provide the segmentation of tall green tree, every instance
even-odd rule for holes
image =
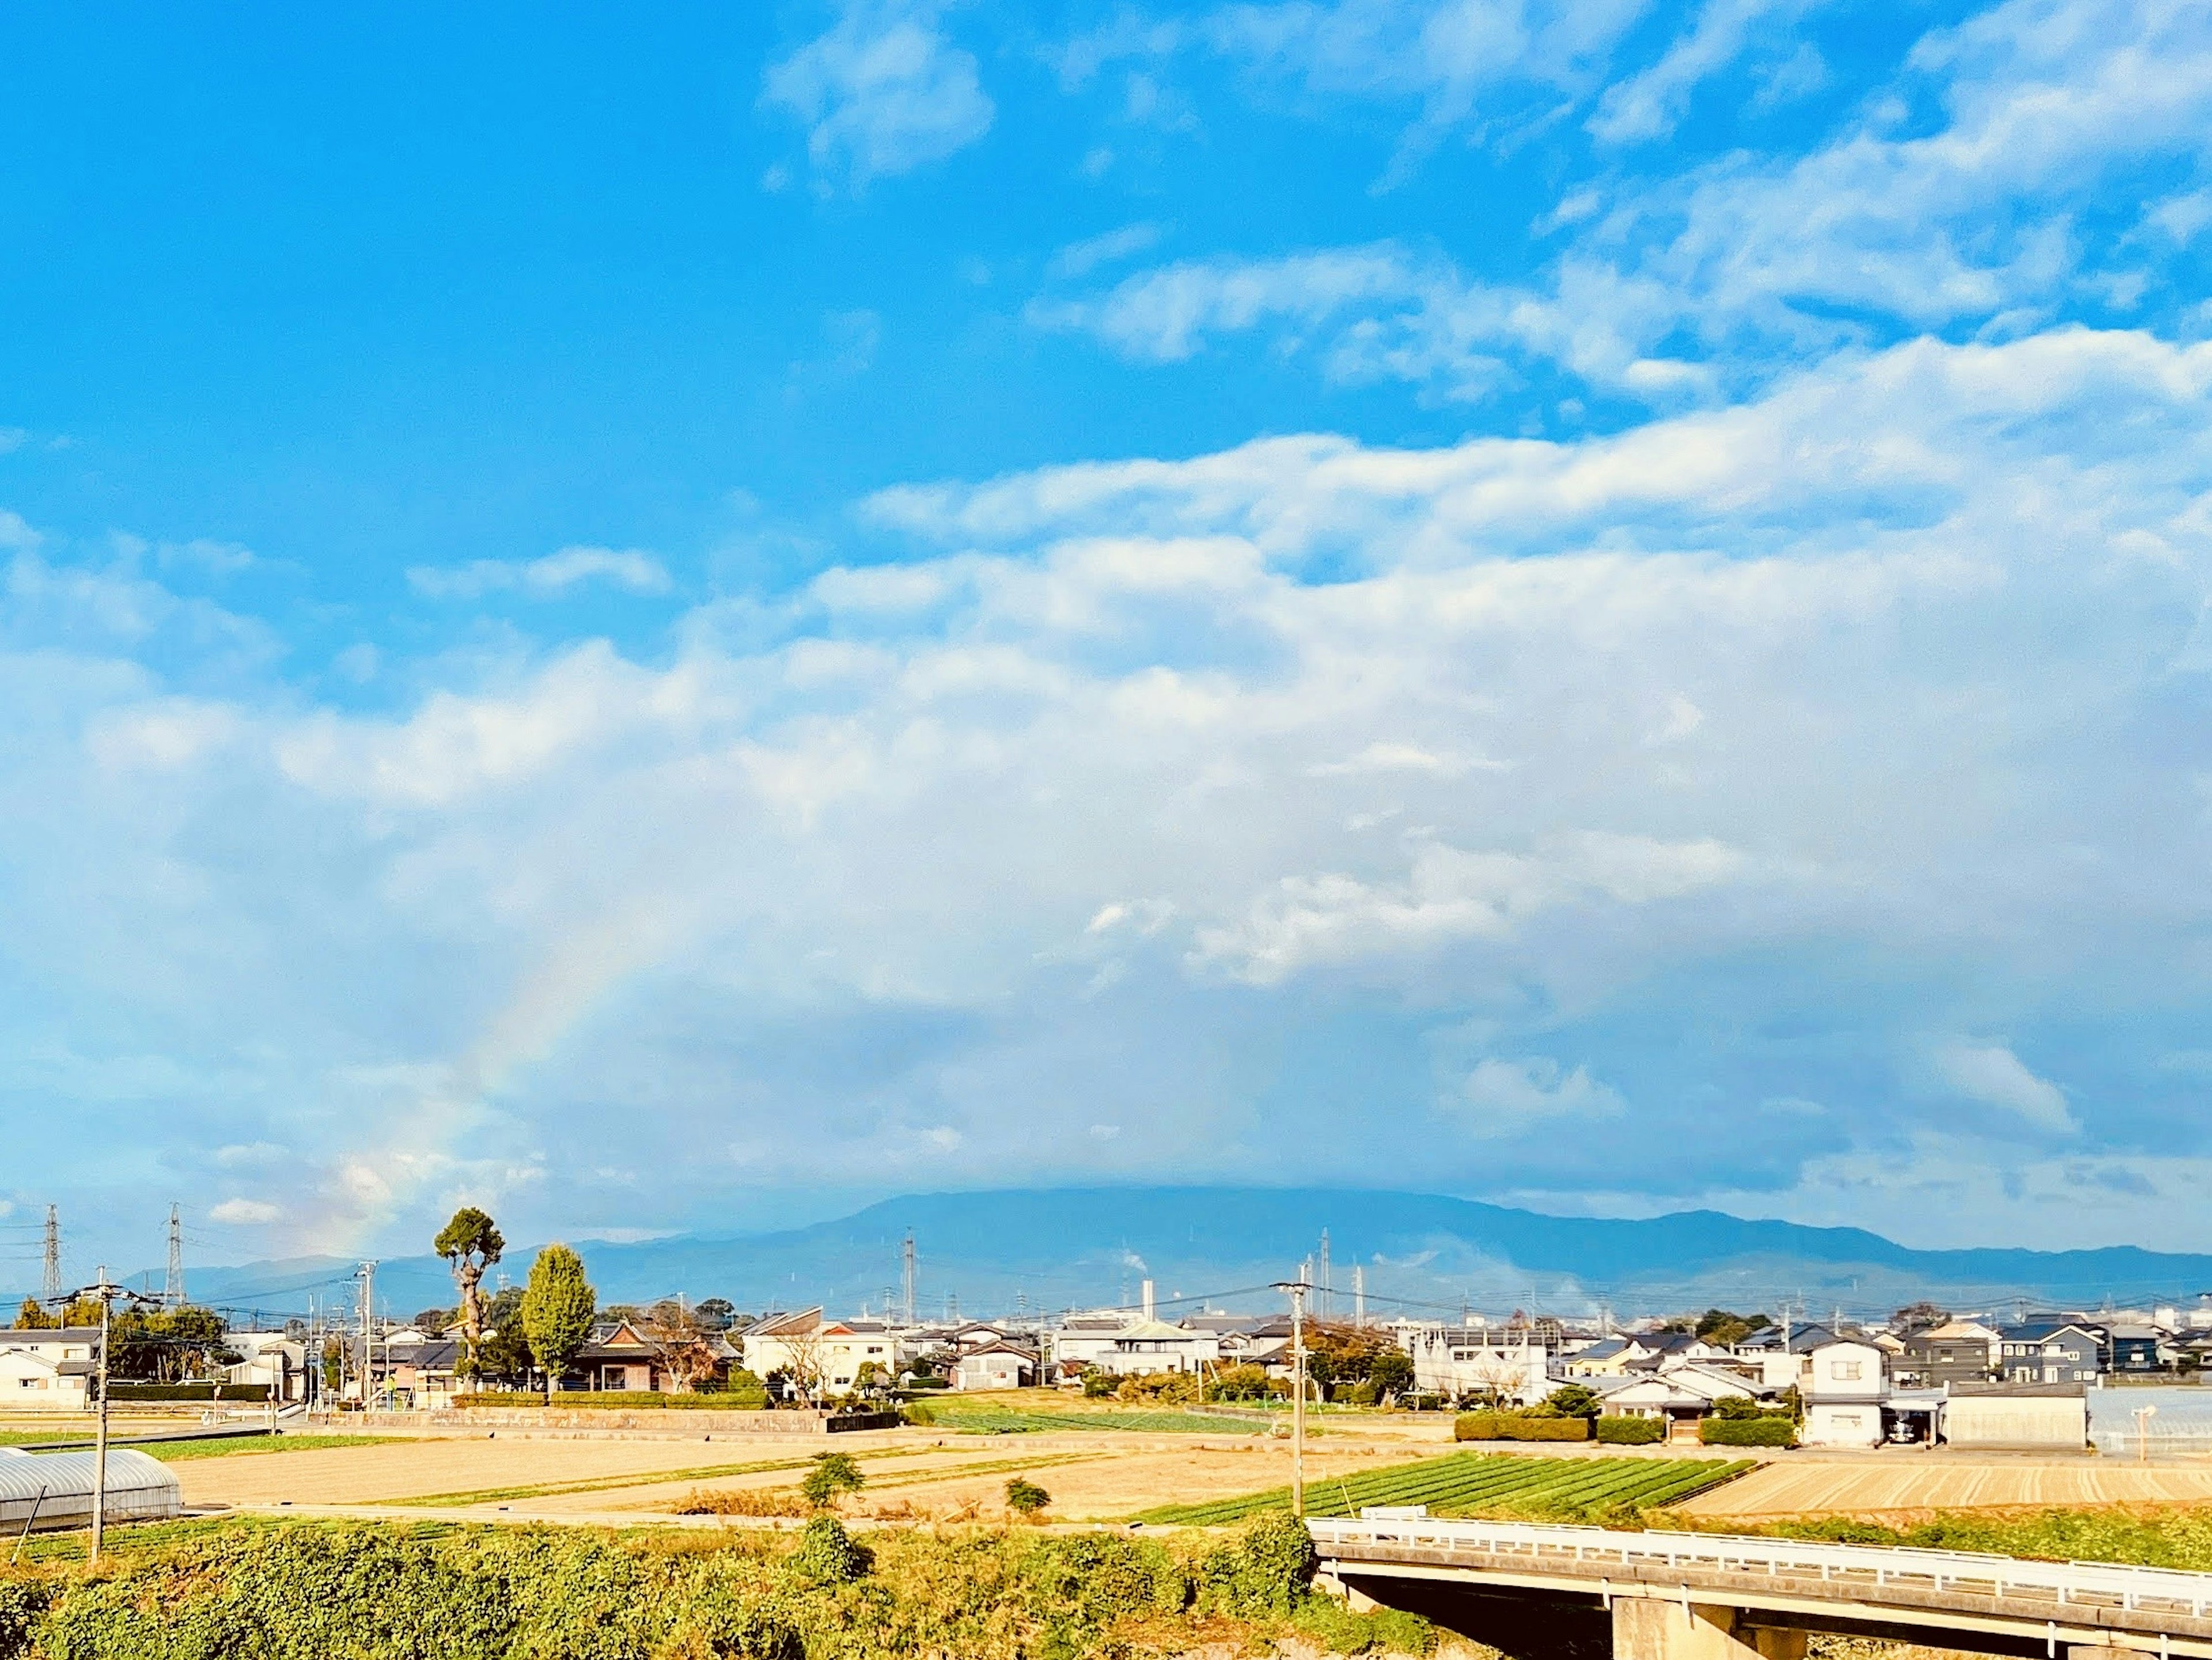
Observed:
[[[566,1244],[556,1243],[543,1248],[531,1268],[521,1304],[522,1325],[536,1364],[544,1375],[549,1400],[561,1376],[589,1335],[597,1305],[595,1292],[586,1278],[582,1259]]]
[[[434,1250],[447,1261],[461,1298],[461,1318],[465,1341],[465,1367],[471,1374],[478,1368],[483,1325],[483,1310],[480,1285],[487,1268],[501,1260],[506,1243],[492,1217],[476,1207],[464,1207],[457,1211],[434,1242]]]

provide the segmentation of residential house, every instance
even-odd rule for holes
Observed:
[[[1733,1359],[1756,1377],[1762,1390],[1771,1392],[1803,1385],[1811,1353],[1820,1344],[1833,1341],[1838,1334],[1826,1325],[1793,1320],[1779,1326],[1770,1326],[1749,1335],[1731,1347]]]
[[[1908,1334],[1896,1366],[1899,1377],[1923,1388],[1943,1387],[1956,1383],[1986,1383],[1999,1368],[2001,1337],[1997,1330],[1972,1320],[1956,1320]]]
[[[1125,1326],[1113,1339],[1110,1349],[1100,1353],[1094,1364],[1103,1371],[1122,1376],[1162,1372],[1201,1372],[1221,1359],[1219,1340],[1215,1334],[1140,1318]]]
[[[13,1412],[82,1411],[90,1406],[89,1383],[95,1371],[100,1335],[97,1327],[0,1329],[0,1410]]]
[[[455,1371],[465,1348],[457,1338],[431,1337],[412,1329],[393,1335],[371,1349],[372,1365],[378,1384],[379,1404],[392,1409],[415,1409],[449,1405],[454,1394],[465,1392]]]
[[[1731,1398],[1756,1399],[1756,1391],[1747,1380],[1733,1371],[1713,1366],[1692,1363],[1669,1368],[1600,1379],[1592,1385],[1601,1395],[1604,1415],[1656,1418],[1668,1423],[1669,1438],[1695,1438],[1698,1423],[1711,1414],[1720,1401]]]
[[[2164,1371],[2166,1364],[2161,1350],[2167,1335],[2149,1325],[2114,1323],[2109,1327],[2111,1370],[2117,1374],[2142,1375]]]
[[[2094,1329],[2068,1321],[2045,1319],[2000,1328],[2000,1363],[2005,1381],[2021,1383],[2087,1383],[2099,1376],[2101,1346],[2100,1335]]]
[[[1076,1373],[1101,1364],[1103,1358],[1113,1354],[1115,1339],[1131,1322],[1131,1315],[1125,1310],[1115,1309],[1070,1312],[1046,1336],[1046,1352],[1060,1371],[1073,1368]]]
[[[951,1387],[956,1390],[1007,1389],[1028,1387],[1038,1379],[1040,1361],[1036,1354],[1006,1343],[997,1343],[961,1353],[951,1370]]]
[[[1559,1383],[1549,1375],[1547,1350],[1522,1335],[1518,1341],[1506,1341],[1503,1333],[1480,1328],[1438,1324],[1401,1331],[1400,1340],[1413,1363],[1416,1391],[1457,1399],[1478,1396],[1526,1405],[1545,1399]]]
[[[885,1323],[873,1320],[827,1321],[817,1306],[795,1313],[768,1315],[743,1332],[739,1349],[744,1368],[763,1380],[779,1372],[789,1382],[792,1395],[811,1389],[841,1395],[856,1387],[862,1367],[872,1362],[887,1379],[896,1375],[902,1360],[900,1339]]]
[[[1885,1409],[1889,1392],[1886,1355],[1881,1347],[1864,1337],[1836,1336],[1812,1348],[1799,1386],[1804,1416],[1799,1438],[1807,1445],[1879,1446],[1886,1438]]]
[[[282,1331],[230,1331],[226,1341],[243,1358],[224,1371],[226,1383],[267,1388],[269,1399],[281,1404],[304,1401],[307,1379],[305,1342]]]

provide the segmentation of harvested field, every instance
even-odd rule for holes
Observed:
[[[2166,1468],[2069,1458],[2066,1462],[1971,1461],[1904,1454],[1894,1462],[1881,1454],[1866,1462],[1820,1461],[1772,1462],[1724,1487],[1675,1506],[1674,1514],[1701,1525],[1721,1520],[1751,1522],[1833,1516],[1910,1520],[1943,1512],[1993,1509],[2212,1504],[2212,1468]]]

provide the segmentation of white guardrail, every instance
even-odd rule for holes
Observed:
[[[2203,1618],[2212,1605],[2212,1574],[2106,1563],[2048,1562],[1984,1554],[1708,1534],[1618,1531],[1592,1527],[1425,1519],[1309,1518],[1309,1529],[1324,1555],[1334,1547],[1355,1546],[1474,1551],[1511,1560],[1533,1570],[1601,1580],[1609,1570],[1702,1570],[1756,1574],[1875,1590],[1895,1587],[2038,1600],[2062,1608],[2103,1607]]]

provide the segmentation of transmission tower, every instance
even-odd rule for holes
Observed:
[[[169,1214],[167,1228],[167,1260],[165,1288],[162,1300],[164,1307],[172,1310],[181,1307],[185,1301],[182,1235],[179,1207],[173,1203]]]
[[[58,1301],[62,1293],[58,1219],[57,1207],[51,1204],[47,1207],[44,1231],[42,1298],[50,1304]]]
[[[912,1329],[917,1323],[917,1262],[914,1235],[910,1229],[904,1237],[902,1251],[903,1305],[904,1324]]]

